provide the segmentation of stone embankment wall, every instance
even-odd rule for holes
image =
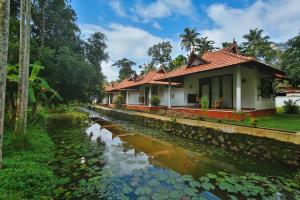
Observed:
[[[157,129],[163,129],[170,134],[174,134],[183,137],[188,138],[221,147],[235,152],[242,153],[249,156],[264,160],[269,160],[291,166],[300,167],[300,145],[289,142],[285,142],[261,136],[255,136],[242,133],[230,133],[222,131],[217,128],[194,125],[191,123],[183,123],[179,120],[173,121],[166,117],[159,116],[155,117],[150,117],[146,115],[126,111],[116,110],[98,107],[92,107],[99,112],[119,119],[126,120]]]

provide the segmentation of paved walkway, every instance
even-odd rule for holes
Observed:
[[[188,125],[193,126],[210,128],[223,131],[224,132],[228,133],[237,134],[236,133],[249,135],[259,137],[264,137],[274,139],[279,141],[292,143],[295,144],[300,145],[300,132],[296,133],[285,131],[268,129],[243,126],[227,124],[212,122],[196,120],[188,119],[176,119],[176,122],[180,124]],[[97,105],[96,105],[91,106],[98,109],[109,110],[113,110],[121,113],[125,113],[131,115],[135,115],[166,121],[172,121],[170,117],[157,115],[155,114],[139,112],[133,111],[123,110],[112,108],[105,107]]]

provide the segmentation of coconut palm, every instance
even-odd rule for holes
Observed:
[[[16,132],[20,132],[21,133],[26,134],[27,117],[28,99],[29,74],[29,65],[30,43],[30,36],[31,28],[30,24],[31,14],[31,0],[21,0],[20,5],[21,3],[20,16],[20,38],[19,61],[19,66],[20,64],[19,73],[18,96],[17,104],[16,121],[15,128]]]
[[[6,79],[6,69],[5,69],[7,62],[8,43],[9,31],[9,18],[10,4],[10,0],[0,0],[0,170],[2,167],[2,149],[3,133],[4,115],[5,99]]]
[[[203,54],[208,51],[212,51],[216,48],[213,46],[214,42],[215,41],[208,40],[208,37],[201,37],[196,39],[195,52],[202,55]]]
[[[196,33],[196,29],[185,28],[184,30],[184,34],[182,34],[180,35],[181,41],[181,48],[191,52],[193,47],[196,45],[196,41],[197,37],[201,34],[197,32]]]

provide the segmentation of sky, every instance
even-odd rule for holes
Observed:
[[[118,69],[111,66],[114,62],[125,57],[137,63],[135,70],[139,71],[138,66],[150,61],[147,51],[149,47],[159,42],[166,41],[170,41],[173,47],[172,58],[180,54],[187,55],[187,52],[181,49],[179,36],[183,31],[185,27],[194,28],[201,34],[201,37],[207,37],[215,42],[215,46],[220,47],[222,42],[232,42],[234,38],[238,43],[244,42],[242,36],[250,31],[250,29],[258,28],[264,30],[264,34],[270,36],[271,40],[275,42],[284,42],[300,33],[300,0],[210,0],[71,0],[71,5],[77,14],[77,22],[81,30],[83,39],[88,38],[92,33],[100,31],[106,35],[108,48],[108,52],[110,57],[109,62],[102,62],[102,70],[108,81],[116,80],[118,75]]]

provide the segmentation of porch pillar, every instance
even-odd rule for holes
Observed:
[[[241,111],[241,67],[239,66],[237,67],[236,78],[236,111],[239,112]]]
[[[152,86],[150,86],[149,89],[149,107],[153,106],[151,104],[152,90]]]
[[[129,105],[129,90],[126,90],[126,105]]]
[[[108,93],[108,105],[110,105],[110,93]]]
[[[171,83],[169,78],[168,83],[168,108],[171,108]]]

